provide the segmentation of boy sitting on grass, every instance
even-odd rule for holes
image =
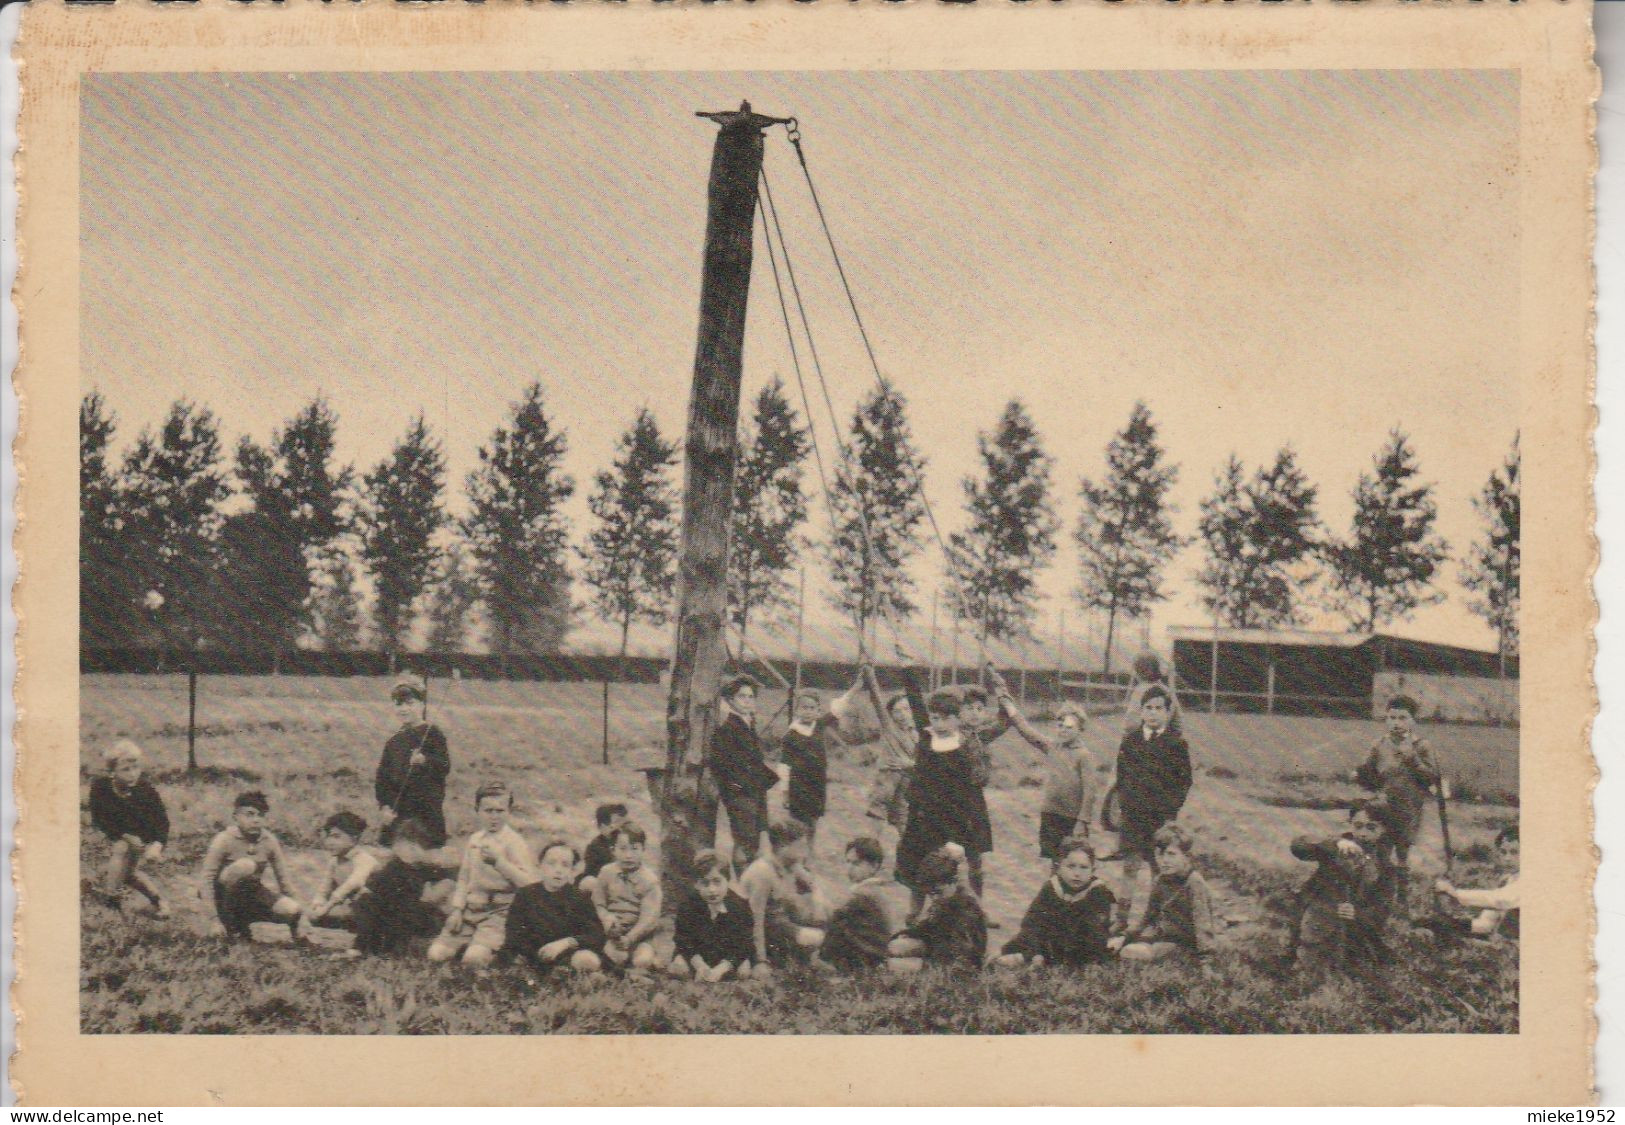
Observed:
[[[887,966],[893,973],[914,974],[929,965],[956,968],[981,969],[987,945],[987,920],[978,899],[966,885],[961,870],[962,848],[951,844],[927,855],[916,867],[916,877],[926,893],[922,907],[900,934],[889,943]]]
[[[613,851],[614,834],[628,819],[628,808],[623,802],[600,803],[595,812],[597,831],[584,849],[582,870],[576,884],[586,893],[591,894],[602,869],[614,860]]]
[[[1319,865],[1300,894],[1303,907],[1295,934],[1294,959],[1298,968],[1314,972],[1332,969],[1361,972],[1386,964],[1393,960],[1383,936],[1396,899],[1400,871],[1394,865],[1388,822],[1390,810],[1379,800],[1359,801],[1351,808],[1348,831],[1340,835],[1323,839],[1303,835],[1291,843],[1293,856]]]
[[[394,822],[390,859],[372,874],[354,902],[355,941],[352,947],[337,956],[352,958],[393,953],[407,938],[435,936],[445,922],[441,910],[425,900],[425,889],[438,880],[441,871],[433,861],[433,835],[421,822],[411,819]]]
[[[512,802],[511,793],[503,783],[488,783],[476,790],[475,807],[481,827],[469,837],[457,878],[445,926],[427,950],[429,961],[447,962],[460,954],[463,963],[476,968],[488,966],[505,943],[507,917],[517,890],[535,881],[526,840],[509,824]]]
[[[251,938],[251,925],[257,922],[285,923],[294,941],[300,940],[301,905],[287,893],[291,885],[287,875],[283,849],[276,835],[264,827],[269,810],[268,799],[258,789],[242,792],[234,799],[233,824],[214,836],[203,859],[201,883],[212,892],[217,918],[210,932],[229,941]],[[275,891],[262,880],[268,869],[276,883]]]
[[[884,873],[885,853],[879,841],[868,836],[851,840],[843,854],[852,886],[849,899],[831,913],[825,938],[814,959],[815,966],[821,969],[848,972],[882,966],[886,960],[889,943],[903,927],[908,907],[908,890]]]
[[[1027,910],[1016,937],[1006,944],[994,963],[1003,968],[1037,967],[1045,965],[1075,967],[1108,961],[1116,901],[1110,886],[1096,875],[1094,851],[1085,837],[1069,837],[1058,846],[1053,872]]]
[[[154,786],[143,777],[143,750],[133,742],[121,739],[105,755],[106,775],[94,778],[90,785],[89,804],[92,826],[106,836],[112,848],[100,893],[105,902],[118,910],[124,907],[124,887],[132,887],[152,904],[156,917],[167,918],[171,912],[157,884],[142,867],[157,863],[168,840],[169,822],[163,800]]]
[[[354,928],[354,901],[379,865],[378,859],[360,845],[360,838],[367,828],[367,822],[355,813],[345,810],[332,815],[322,824],[321,845],[331,856],[322,891],[308,909],[307,917],[312,926],[349,930]]]
[[[1192,838],[1184,828],[1176,824],[1166,824],[1153,837],[1156,877],[1142,921],[1126,935],[1112,940],[1122,959],[1133,961],[1157,961],[1181,954],[1193,954],[1205,964],[1210,960],[1215,948],[1215,930],[1210,891],[1200,873],[1193,869]]]
[[[667,971],[674,977],[706,983],[721,982],[731,977],[744,978],[750,977],[755,928],[750,905],[729,887],[729,865],[715,849],[703,849],[695,854],[693,868],[696,877],[692,890],[678,910],[675,922],[675,950]]]
[[[565,967],[578,972],[596,972],[602,967],[601,955],[606,935],[589,896],[573,881],[579,856],[574,846],[560,839],[545,843],[538,852],[539,881],[521,888],[516,894],[508,915],[505,943],[501,951],[505,959],[520,959],[545,971]]]
[[[1457,905],[1479,912],[1470,920],[1452,919],[1456,924],[1448,927],[1458,935],[1486,939],[1502,936],[1516,939],[1519,935],[1519,905],[1518,874],[1520,843],[1519,830],[1515,824],[1502,829],[1495,840],[1501,877],[1497,888],[1477,890],[1458,888],[1447,878],[1439,878],[1435,884],[1435,891],[1454,900]]]
[[[806,866],[809,850],[807,827],[794,820],[776,820],[767,827],[769,851],[752,862],[739,879],[739,888],[751,908],[754,927],[754,960],[757,976],[771,973],[772,969],[794,963],[805,963],[823,942],[826,917],[816,893],[816,885]]]
[[[593,903],[606,935],[604,955],[613,966],[643,975],[656,963],[656,953],[650,940],[659,921],[661,909],[660,880],[643,864],[647,835],[637,824],[626,822],[616,829],[613,839],[613,862],[603,869],[592,892]]]

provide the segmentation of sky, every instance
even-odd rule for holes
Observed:
[[[1178,477],[1176,529],[1194,535],[1199,502],[1232,452],[1251,469],[1289,443],[1320,494],[1325,523],[1346,531],[1354,483],[1396,424],[1409,434],[1439,501],[1439,529],[1459,554],[1480,532],[1471,501],[1510,448],[1518,417],[1517,75],[1511,71],[1455,71],[91,74],[81,89],[81,380],[119,414],[122,445],[184,395],[214,409],[229,443],[245,432],[260,441],[318,393],[338,412],[340,457],[370,469],[422,411],[447,448],[454,511],[478,448],[533,379],[568,440],[576,538],[588,530],[587,489],[640,407],[651,409],[668,437],[682,434],[694,358],[707,175],[716,127],[693,112],[737,107],[799,119],[809,162],[882,369],[906,397],[931,504],[946,534],[965,522],[959,480],[976,469],[976,440],[1013,396],[1027,404],[1052,455],[1058,511],[1068,532],[1077,522],[1079,477],[1101,474],[1106,444],[1139,399],[1150,407]],[[841,424],[875,383],[788,142],[772,129],[765,163]],[[794,379],[759,226],[743,367],[745,402],[774,375]],[[1074,659],[1091,628],[1074,602],[1077,549],[1066,536],[1041,584],[1037,650],[1054,654],[1063,605]],[[1494,635],[1467,611],[1452,563],[1441,587],[1450,599],[1392,627],[1400,634],[1491,649]],[[1194,545],[1169,567],[1168,597],[1148,626],[1159,647],[1166,625],[1203,625]],[[854,641],[823,598],[822,565],[808,555],[807,652],[846,654]],[[924,606],[943,579],[934,546],[913,565]],[[602,647],[610,635],[584,615],[571,647]],[[813,419],[826,459],[835,457],[829,416],[815,397]],[[822,499],[812,497],[811,537],[828,539]],[[667,630],[641,631],[634,647],[663,652]],[[763,651],[790,643],[785,624]]]

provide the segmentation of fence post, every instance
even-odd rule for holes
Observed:
[[[188,683],[188,724],[187,747],[187,770],[189,774],[196,774],[198,767],[195,750],[196,734],[196,710],[198,674],[194,668],[189,668],[187,673]]]

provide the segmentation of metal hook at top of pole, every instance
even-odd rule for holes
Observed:
[[[696,115],[713,121],[724,129],[751,129],[758,132],[774,125],[792,125],[796,119],[775,117],[754,113],[748,101],[742,101],[739,110],[710,112],[697,110]]]

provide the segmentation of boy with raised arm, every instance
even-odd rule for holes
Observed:
[[[1058,860],[1061,841],[1074,837],[1088,838],[1095,799],[1095,778],[1093,761],[1083,741],[1083,729],[1087,720],[1083,709],[1070,701],[1063,701],[1057,709],[1053,736],[1043,733],[1023,715],[1013,697],[1005,690],[999,697],[1001,706],[1019,734],[1046,757],[1046,773],[1040,810],[1039,849],[1041,857],[1053,861]]]

